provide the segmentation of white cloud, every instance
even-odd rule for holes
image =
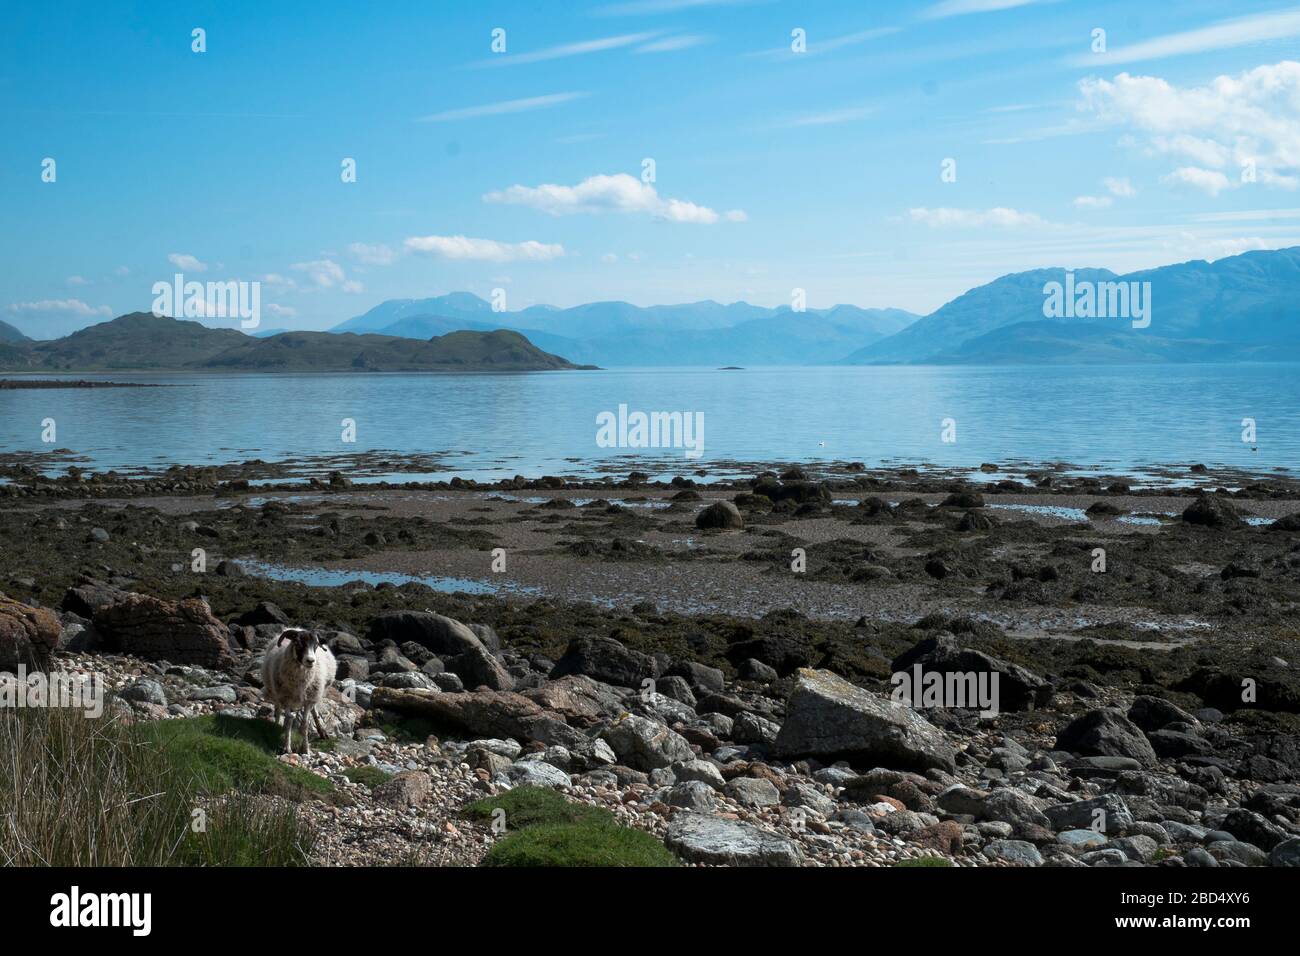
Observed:
[[[357,259],[365,263],[373,265],[387,265],[392,263],[397,255],[389,246],[382,244],[371,245],[362,243],[353,243],[348,246],[348,251]]]
[[[615,4],[595,10],[596,14],[617,16],[622,15],[638,15],[679,12],[699,8],[717,6],[750,5],[756,0],[632,0],[628,2]]]
[[[873,107],[864,106],[846,108],[799,116],[779,125],[792,128],[812,126],[835,125],[864,118],[875,112]]]
[[[268,303],[265,307],[266,311],[272,316],[279,318],[289,318],[294,317],[298,314],[295,308],[272,303]]]
[[[358,294],[364,292],[364,286],[360,281],[354,280],[348,280],[343,282],[341,287],[343,292],[351,294]]]
[[[673,52],[698,46],[709,42],[709,38],[701,35],[683,34],[684,35],[671,36],[649,42],[637,47],[633,52],[637,54],[647,54]]]
[[[1157,37],[1150,40],[1102,53],[1080,54],[1071,58],[1070,62],[1077,66],[1120,64],[1230,48],[1265,41],[1286,39],[1300,35],[1300,10],[1292,9],[1286,11],[1251,15],[1222,21],[1206,27]]]
[[[720,217],[716,210],[684,200],[661,197],[654,186],[625,173],[610,175],[594,175],[573,187],[547,183],[536,187],[514,185],[506,189],[487,193],[483,198],[488,202],[529,206],[554,216],[584,213],[605,213],[644,214],[674,222],[705,224],[716,223]],[[743,221],[744,211],[732,210],[725,215],[731,221]]]
[[[658,32],[642,32],[601,38],[564,44],[526,53],[518,54],[510,53],[496,54],[474,65],[481,67],[514,65],[560,59],[626,47],[649,41],[660,35]]]
[[[1137,195],[1137,191],[1132,185],[1128,178],[1124,177],[1107,177],[1102,181],[1112,195],[1124,198],[1130,198]]]
[[[89,280],[79,275],[68,276],[66,281],[69,286],[78,287],[85,286],[91,284]]]
[[[495,240],[458,236],[433,236],[413,237],[406,239],[404,245],[409,251],[427,253],[443,258],[455,260],[502,262],[521,260],[547,261],[564,256],[565,252],[561,244],[546,244],[531,240],[519,243],[504,243]]]
[[[336,263],[331,260],[323,259],[293,264],[291,268],[306,274],[313,284],[320,288],[332,288],[343,283],[345,279],[344,270]]]
[[[613,253],[605,253],[602,257],[602,262],[607,263],[614,263],[618,261],[618,256]]]
[[[1041,0],[946,0],[922,11],[921,17],[925,19],[939,19],[962,15],[992,12],[1015,8],[1041,2]]]
[[[1183,166],[1162,177],[1162,182],[1173,184],[1182,184],[1201,190],[1212,196],[1216,196],[1222,191],[1230,187],[1230,181],[1222,172],[1189,166]]]
[[[270,273],[262,276],[259,281],[267,285],[288,289],[297,289],[297,282],[292,278],[276,273]]]
[[[1135,143],[1145,134],[1144,148],[1154,155],[1164,155],[1189,162],[1165,177],[1172,182],[1185,182],[1213,192],[1242,185],[1242,171],[1251,168],[1258,183],[1294,190],[1300,182],[1300,62],[1286,61],[1259,66],[1236,76],[1220,75],[1204,87],[1178,87],[1159,77],[1119,74],[1112,80],[1091,78],[1080,81],[1081,109],[1092,112],[1103,121],[1133,130]]]
[[[1104,197],[1089,196],[1088,195],[1076,197],[1073,201],[1073,205],[1078,208],[1091,208],[1095,209],[1106,208],[1112,205],[1112,199],[1109,197]]]
[[[445,111],[419,118],[419,122],[441,122],[530,111],[554,106],[587,96],[586,92],[565,92],[498,102],[494,103]]]
[[[168,260],[175,266],[185,272],[206,272],[209,266],[192,255],[179,253],[173,253],[168,255]]]
[[[130,273],[130,269],[125,266],[120,266],[113,269],[113,274],[120,277],[125,277]]]
[[[12,313],[32,312],[47,313],[66,313],[81,316],[106,316],[111,315],[112,311],[109,306],[92,307],[80,299],[71,299],[30,301],[11,304],[6,309]]]
[[[933,209],[922,207],[909,209],[910,220],[938,228],[967,228],[993,226],[1008,228],[1039,227],[1049,224],[1035,214],[1004,207],[997,207],[985,210],[972,210],[942,207]]]

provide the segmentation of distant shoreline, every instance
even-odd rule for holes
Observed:
[[[142,388],[173,387],[160,383],[131,383],[82,380],[37,379],[29,380],[0,379],[0,390],[59,388],[69,389],[82,388]]]

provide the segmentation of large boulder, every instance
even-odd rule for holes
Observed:
[[[811,756],[829,762],[836,759],[858,760],[876,766],[922,770],[937,768],[952,771],[955,767],[956,752],[943,733],[911,708],[896,705],[828,671],[803,668],[797,671],[796,683],[787,703],[787,715],[773,746],[778,755],[789,757]]]
[[[649,718],[634,714],[629,714],[622,717],[603,730],[600,736],[608,743],[621,762],[634,769],[645,771],[671,766],[674,762],[692,760],[695,755],[686,739],[668,727]]]
[[[371,706],[411,716],[425,717],[437,725],[468,733],[476,737],[533,740],[578,750],[590,744],[586,735],[548,713],[538,704],[515,692],[484,690],[461,693],[443,693],[433,690],[376,687],[371,696]]]
[[[1245,523],[1235,505],[1228,499],[1219,495],[1202,494],[1182,512],[1182,520],[1188,524],[1218,529],[1229,529],[1242,527]]]
[[[77,584],[66,591],[60,605],[61,609],[75,614],[82,618],[91,619],[101,609],[128,597],[131,593],[93,578],[82,578]]]
[[[47,609],[27,606],[0,593],[0,671],[17,672],[19,665],[29,671],[43,671],[47,668],[51,652],[57,647],[62,628],[59,617]]]
[[[623,711],[622,703],[623,695],[612,687],[581,675],[571,675],[543,683],[540,687],[523,690],[522,695],[548,711],[555,713],[574,726],[589,727],[606,719],[613,718]]]
[[[548,676],[552,679],[573,675],[584,675],[600,682],[624,687],[639,688],[644,679],[658,677],[658,669],[654,659],[645,654],[628,649],[615,638],[598,636],[580,636],[571,641],[563,656],[556,663]]]
[[[1023,667],[991,656],[973,649],[959,647],[954,636],[945,633],[919,642],[892,662],[891,669],[896,674],[914,675],[916,666],[920,666],[922,675],[932,673],[948,675],[975,675],[980,682],[986,682],[998,711],[1015,711],[1029,709],[1046,703],[1052,691],[1047,681]],[[973,700],[964,706],[974,710],[977,705]]]
[[[103,607],[95,613],[94,624],[104,637],[106,648],[149,659],[167,661],[171,663],[229,669],[233,664],[225,625],[213,616],[207,604],[197,597],[174,602],[147,595],[132,593],[122,600]]]
[[[695,524],[698,529],[744,530],[745,525],[744,518],[736,505],[729,501],[718,501],[706,507],[696,516]]]
[[[448,660],[447,669],[459,676],[467,687],[473,688],[485,686],[492,690],[507,691],[515,689],[515,681],[502,663],[481,643]]]
[[[1123,757],[1134,759],[1143,767],[1153,767],[1157,762],[1156,753],[1140,728],[1119,710],[1098,709],[1088,712],[1070,723],[1057,735],[1056,749],[1084,756]]]
[[[665,835],[665,846],[687,861],[707,864],[735,866],[797,866],[801,860],[801,853],[797,845],[791,841],[746,824],[695,812],[682,812],[673,817]]]
[[[429,611],[397,611],[381,614],[371,621],[370,639],[377,643],[389,638],[399,645],[413,640],[438,655],[457,656],[473,649],[486,646],[471,628],[457,620]]]

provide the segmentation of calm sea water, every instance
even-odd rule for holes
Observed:
[[[1235,366],[766,368],[726,371],[710,369],[631,369],[498,375],[390,374],[112,374],[98,378],[178,386],[152,389],[0,390],[0,452],[71,450],[89,467],[117,469],[355,454],[373,451],[433,455],[437,467],[467,477],[589,473],[603,466],[636,468],[659,475],[723,470],[728,461],[860,460],[870,465],[907,463],[973,467],[983,462],[1068,462],[1102,470],[1140,474],[1149,465],[1201,462],[1264,470],[1300,468],[1300,365]],[[704,455],[692,460],[678,450],[598,448],[597,415],[624,404],[631,410],[704,413]],[[1256,444],[1242,442],[1242,418],[1256,419]],[[42,421],[56,420],[56,442],[42,444]],[[356,442],[342,442],[342,419],[356,420]],[[956,442],[942,442],[942,421],[956,422]]]

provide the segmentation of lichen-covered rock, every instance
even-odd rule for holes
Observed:
[[[30,671],[42,671],[47,668],[50,655],[57,645],[62,629],[60,620],[53,612],[45,608],[30,607],[0,594],[0,671],[16,672],[20,665]]]

